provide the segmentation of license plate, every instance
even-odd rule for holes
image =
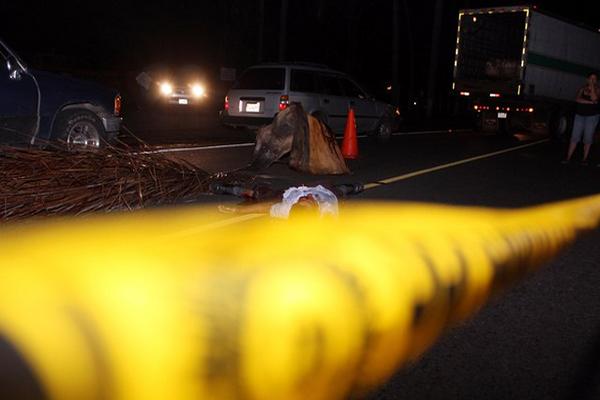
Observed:
[[[246,103],[246,106],[245,111],[248,112],[252,112],[256,113],[260,112],[260,103],[256,102],[254,103]]]
[[[187,105],[188,103],[188,99],[178,99],[178,103],[183,105]]]
[[[507,117],[507,113],[503,112],[499,112],[498,114],[498,118],[501,119],[506,119]]]

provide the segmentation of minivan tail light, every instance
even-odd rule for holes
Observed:
[[[229,111],[229,107],[230,107],[229,103],[229,99],[227,95],[224,100],[224,109],[225,111]]]
[[[280,96],[279,109],[279,111],[282,111],[286,109],[289,105],[289,96],[285,95],[281,95],[283,96]]]
[[[121,114],[122,103],[122,99],[120,95],[116,95],[114,99],[114,115],[116,116],[120,116]]]

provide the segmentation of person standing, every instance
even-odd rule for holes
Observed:
[[[576,102],[576,111],[571,138],[566,158],[563,163],[568,163],[572,157],[578,143],[583,140],[583,157],[581,163],[583,165],[587,165],[589,153],[593,141],[596,128],[600,119],[600,109],[598,103],[600,92],[598,85],[598,75],[595,73],[590,73],[587,78],[587,84],[578,91]]]

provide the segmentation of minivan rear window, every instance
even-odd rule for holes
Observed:
[[[285,83],[285,68],[253,68],[245,71],[233,87],[234,89],[249,90],[283,90]]]

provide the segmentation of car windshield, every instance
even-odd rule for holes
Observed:
[[[7,58],[12,57],[12,53],[10,49],[5,45],[3,41],[0,40],[0,57],[4,59],[9,59]]]
[[[245,71],[236,84],[234,85],[234,89],[251,90],[283,90],[285,83],[285,68],[254,68]]]
[[[87,65],[89,65],[89,58],[93,56],[91,54],[83,55],[75,58],[68,52],[58,52],[53,49],[41,49],[17,37],[4,37],[0,44],[0,53],[5,53],[4,56],[12,55],[16,57],[22,65],[30,69],[48,71],[63,74],[81,70]]]
[[[4,58],[8,57],[7,56],[7,52],[3,45],[1,41],[0,42],[0,56]]]

